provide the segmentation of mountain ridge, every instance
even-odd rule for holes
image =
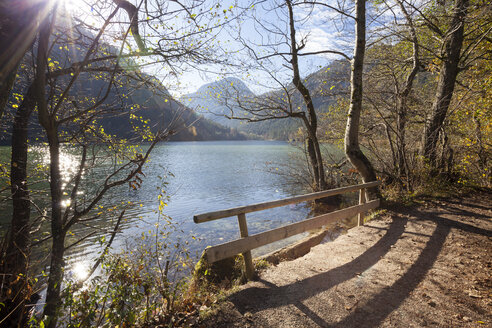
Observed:
[[[201,117],[172,97],[165,86],[153,76],[139,70],[137,65],[130,59],[120,60],[118,65],[125,71],[136,74],[140,80],[138,81],[122,74],[117,83],[112,82],[112,86],[107,97],[98,109],[102,112],[97,116],[96,120],[107,133],[121,137],[138,140],[140,136],[135,130],[131,118],[136,117],[150,122],[151,131],[155,132],[168,128],[172,122],[177,133],[171,136],[168,140],[179,141],[222,140],[242,140],[247,139],[246,135],[230,127],[226,127]],[[70,90],[67,111],[87,107],[90,99],[98,99],[106,90],[108,81],[103,77],[99,77],[92,73],[82,72]],[[65,46],[54,44],[49,60],[53,70],[70,68],[73,64],[81,60],[85,46],[67,43]],[[24,95],[31,80],[27,69],[21,72],[13,91],[6,111],[9,115],[3,116],[14,119],[16,102],[14,94]],[[10,129],[13,125],[5,118],[2,122],[3,127],[0,131],[0,145],[9,145],[11,141]],[[42,138],[43,134],[35,114],[30,119],[30,138]],[[117,49],[110,44],[102,43],[98,51],[104,56],[118,53]],[[81,38],[86,39],[94,37],[90,31],[82,30]],[[58,83],[67,83],[70,76],[58,76]],[[28,57],[23,64],[27,67],[30,65]],[[78,54],[75,58],[72,54]]]
[[[296,118],[273,119],[257,122],[248,122],[226,118],[224,114],[231,115],[233,111],[235,116],[246,116],[247,112],[240,108],[236,99],[243,100],[255,97],[260,101],[268,97],[282,98],[283,90],[270,91],[256,96],[240,79],[228,77],[214,82],[207,83],[201,86],[194,92],[179,98],[181,102],[203,116],[208,119],[230,127],[236,128],[240,131],[267,139],[287,140],[292,139],[302,123]],[[335,104],[339,97],[347,97],[350,89],[350,64],[346,61],[336,60],[304,78],[305,85],[310,90],[313,102],[319,115],[326,112],[331,105]],[[303,108],[305,106],[301,96],[291,82],[285,87],[291,91],[293,106]]]

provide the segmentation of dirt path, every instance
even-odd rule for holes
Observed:
[[[492,327],[492,194],[480,193],[466,198],[426,201],[417,206],[392,208],[385,214],[361,227],[354,228],[333,242],[316,246],[306,256],[271,267],[262,273],[259,281],[249,283],[230,296],[217,315],[202,324],[211,327],[454,327]]]

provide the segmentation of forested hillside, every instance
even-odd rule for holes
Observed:
[[[299,139],[296,135],[301,124],[298,120],[287,118],[279,120],[268,120],[256,122],[248,122],[255,117],[247,114],[247,108],[240,108],[248,103],[260,102],[269,97],[282,97],[283,90],[271,91],[266,94],[255,95],[241,80],[234,78],[228,78],[202,86],[194,93],[183,96],[180,100],[186,105],[205,117],[221,124],[237,128],[239,130],[262,138],[278,140],[290,140]],[[324,115],[339,99],[348,99],[350,83],[350,66],[348,62],[340,60],[333,63],[304,78],[307,88],[313,93],[313,102],[319,115]],[[298,93],[292,100],[292,105],[296,107],[306,107]],[[291,83],[287,88],[291,89],[295,87]]]
[[[74,107],[78,107],[77,101],[94,99],[103,95],[103,101],[98,105],[104,109],[94,123],[103,128],[106,133],[123,138],[132,139],[137,142],[142,140],[141,136],[137,130],[145,126],[153,133],[172,126],[173,132],[168,139],[173,141],[224,140],[242,140],[247,137],[233,128],[224,126],[202,117],[173,98],[162,83],[154,76],[140,70],[134,60],[129,58],[120,61],[118,70],[128,74],[113,80],[113,86],[106,91],[107,86],[101,71],[99,76],[87,73],[81,72],[79,78],[70,89],[69,96]],[[70,43],[53,49],[50,59],[50,67],[63,71],[62,66],[67,65],[73,65],[83,59],[81,55],[87,48],[87,42],[76,45]],[[0,144],[10,145],[11,141],[11,123],[15,114],[14,107],[6,108],[6,114],[0,134]],[[29,76],[32,72],[22,69],[19,76],[20,81],[14,88],[10,100],[14,102],[27,91]],[[117,57],[118,49],[115,47],[103,42],[100,46],[99,52],[100,56]],[[32,139],[43,140],[39,124],[36,120],[31,120],[30,136]],[[89,40],[95,36],[87,29],[79,28],[80,38]],[[59,80],[66,82],[66,76],[59,76]],[[23,62],[22,67],[28,67],[28,62]],[[62,31],[66,26],[57,27]]]

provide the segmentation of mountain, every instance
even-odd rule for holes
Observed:
[[[236,128],[240,125],[240,121],[228,119],[226,116],[231,116],[234,111],[235,116],[244,115],[244,111],[240,107],[241,99],[253,97],[254,93],[248,88],[244,82],[237,78],[229,77],[221,80],[203,85],[195,92],[181,97],[180,101],[188,107],[194,110],[205,118],[225,126]]]
[[[156,88],[139,86],[136,82],[131,80],[125,81],[112,89],[106,103],[116,102],[118,106],[101,117],[100,122],[106,133],[127,138],[134,138],[138,136],[135,132],[135,126],[139,126],[139,121],[147,121],[152,132],[168,128],[173,130],[177,133],[169,138],[170,140],[177,141],[231,140],[243,140],[247,137],[235,129],[224,126],[199,116],[195,112],[174,99],[160,83],[145,73],[140,74],[146,80],[154,80],[153,83],[159,86]],[[100,90],[102,86],[100,81],[83,79],[80,81],[85,87],[87,93],[91,90]],[[131,119],[137,117],[138,119]]]
[[[293,118],[276,119],[247,123],[245,121],[231,120],[224,115],[231,115],[231,108],[236,116],[245,116],[246,112],[240,108],[239,103],[245,106],[253,99],[257,102],[264,102],[268,99],[278,99],[285,98],[285,93],[282,89],[258,95],[254,95],[248,87],[240,80],[236,78],[227,78],[219,81],[203,85],[195,92],[179,98],[183,103],[208,119],[227,126],[236,128],[240,131],[250,134],[257,135],[267,139],[287,140],[295,137],[295,133],[302,124],[299,119]],[[340,97],[348,97],[350,88],[350,64],[346,61],[333,61],[331,64],[309,75],[304,79],[304,83],[310,91],[314,106],[319,114],[325,113]],[[305,108],[304,101],[292,83],[286,86],[291,96],[292,106],[296,107]]]

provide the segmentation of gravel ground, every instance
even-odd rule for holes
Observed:
[[[307,255],[292,261],[283,262],[262,272],[258,281],[248,283],[230,296],[227,301],[221,304],[218,312],[197,325],[203,327],[475,327],[492,327],[492,194],[488,192],[478,192],[463,198],[421,200],[420,204],[409,206],[391,206],[386,213],[360,227],[353,228],[332,242],[316,246]]]

